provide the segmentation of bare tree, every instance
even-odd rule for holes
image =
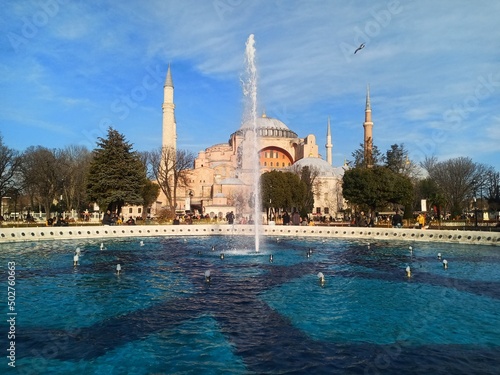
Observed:
[[[61,173],[63,182],[62,191],[63,198],[67,209],[74,209],[79,211],[85,208],[88,203],[86,191],[87,179],[88,171],[92,155],[84,146],[69,146],[60,152],[60,164],[64,169]]]
[[[148,162],[153,177],[157,182],[166,197],[170,212],[171,217],[175,216],[175,211],[177,200],[177,194],[178,188],[189,186],[189,170],[193,168],[195,154],[185,150],[177,150],[171,147],[163,147],[147,153]]]
[[[453,217],[459,215],[467,206],[467,202],[471,200],[477,188],[483,182],[485,171],[485,165],[474,163],[470,158],[464,157],[459,157],[441,162],[437,162],[435,158],[426,159],[423,164],[429,175],[443,193],[445,202]]]
[[[51,150],[41,146],[31,146],[24,152],[20,169],[21,177],[22,175],[23,186],[29,195],[40,202],[43,206],[47,215],[49,215],[51,206],[54,200],[62,193],[64,181],[64,173],[65,169],[62,165],[58,150]]]
[[[3,138],[0,134],[0,199],[5,195],[6,191],[10,187],[12,187],[15,181],[15,176],[19,169],[20,163],[20,159],[18,151],[12,149],[3,144]]]

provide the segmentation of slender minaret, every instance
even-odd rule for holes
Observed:
[[[176,130],[176,123],[174,109],[175,109],[174,100],[174,88],[169,64],[165,82],[164,87],[164,101],[162,107],[163,111],[162,130],[162,148],[169,147],[176,149],[176,141],[177,137]]]
[[[330,118],[330,116],[328,116],[327,128],[326,143],[325,148],[326,146],[326,155],[328,164],[332,165],[332,148],[333,146],[331,138]]]
[[[373,140],[372,131],[373,125],[371,111],[370,98],[369,85],[367,85],[366,101],[365,114],[365,121],[363,125],[364,127],[364,163],[366,167],[373,167],[373,157],[372,153],[373,145]]]

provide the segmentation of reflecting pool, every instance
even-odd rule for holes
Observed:
[[[31,374],[329,374],[494,374],[500,366],[500,253],[498,247],[386,241],[368,243],[363,241],[314,238],[262,237],[259,252],[254,251],[253,237],[225,236],[201,237],[160,237],[95,240],[25,242],[0,245],[4,286],[8,279],[8,262],[15,262],[15,310],[9,310],[7,302],[3,303],[2,331],[6,337],[10,327],[5,318],[15,316],[15,363],[18,373]],[[4,357],[0,369],[7,370],[9,359]],[[324,285],[318,281],[319,271],[325,276]],[[79,247],[78,266],[72,265]],[[448,269],[443,268],[442,259],[448,260]],[[404,270],[411,267],[411,278]],[[210,270],[210,281],[204,276]],[[122,271],[115,272],[119,263]]]

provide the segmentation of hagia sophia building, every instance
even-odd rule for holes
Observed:
[[[318,173],[313,187],[314,199],[314,208],[312,214],[336,218],[342,217],[342,211],[346,206],[342,194],[342,178],[346,165],[336,167],[332,166],[332,140],[329,117],[326,124],[326,160],[321,158],[314,133],[301,138],[279,119],[268,117],[265,113],[253,120],[245,121],[230,135],[227,142],[213,145],[198,153],[192,169],[187,171],[189,178],[188,186],[178,187],[176,212],[192,212],[196,214],[225,217],[226,213],[232,211],[239,217],[251,217],[253,209],[249,208],[249,198],[252,194],[254,169],[244,155],[250,148],[250,140],[254,138],[256,128],[258,143],[258,156],[261,173],[273,170],[284,171],[299,171],[306,166]],[[164,86],[164,94],[162,126],[162,147],[177,149],[176,141],[177,135],[174,98],[174,85],[169,65]],[[367,89],[364,130],[365,158],[367,152],[371,152],[372,132],[371,112],[369,94]],[[167,200],[162,192],[149,212],[154,216],[160,209],[166,208]],[[135,214],[136,208],[129,207],[128,213]]]

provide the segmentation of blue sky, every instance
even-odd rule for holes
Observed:
[[[161,145],[162,87],[169,62],[173,73],[179,148],[197,152],[215,144],[225,142],[241,124],[244,100],[240,81],[244,72],[245,41],[254,33],[257,58],[259,111],[279,119],[302,137],[311,133],[316,135],[320,151],[324,155],[327,118],[331,118],[334,166],[341,165],[362,142],[366,85],[370,85],[374,127],[374,142],[383,153],[394,143],[403,143],[416,163],[433,154],[440,160],[465,156],[500,170],[500,30],[498,26],[500,2],[456,0],[429,1],[287,0],[190,0],[110,1],[29,0],[4,2],[1,16],[0,100],[0,131],[6,144],[21,151],[32,145],[61,148],[74,144],[94,148],[97,137],[104,136],[109,125],[121,132],[141,152]],[[364,42],[366,47],[354,55],[354,49]]]

